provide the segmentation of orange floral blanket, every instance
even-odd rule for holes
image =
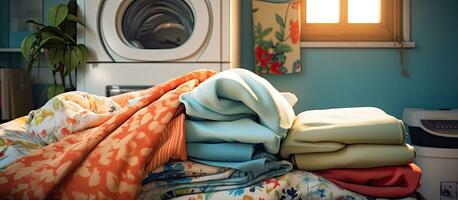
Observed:
[[[180,95],[191,90],[199,84],[215,74],[215,72],[206,70],[199,70],[184,75],[152,88],[142,91],[129,93],[111,98],[123,108],[116,112],[99,126],[78,132],[40,149],[16,161],[0,173],[0,198],[29,199],[43,199],[47,198],[68,199],[134,199],[139,191],[144,174],[173,159],[186,160],[186,153],[183,121],[185,117],[181,114],[179,98]],[[129,105],[128,101],[142,96],[137,104]]]

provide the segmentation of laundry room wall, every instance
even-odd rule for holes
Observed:
[[[402,117],[402,111],[404,107],[441,108],[458,108],[458,26],[456,25],[458,1],[452,0],[431,1],[427,0],[413,0],[412,5],[412,40],[416,42],[417,48],[405,50],[406,64],[411,77],[406,78],[400,75],[400,63],[399,50],[393,49],[302,49],[302,72],[298,74],[278,76],[265,76],[278,90],[293,92],[298,96],[299,101],[295,108],[297,113],[305,110],[357,106],[376,106],[397,117]],[[242,68],[253,70],[254,57],[252,48],[251,0],[242,0]]]
[[[414,0],[412,4],[412,39],[416,42],[417,48],[406,50],[406,62],[410,75],[409,79],[400,76],[399,51],[394,49],[302,49],[303,72],[299,74],[279,76],[265,76],[274,86],[283,91],[295,92],[299,99],[298,104],[295,108],[296,112],[312,109],[357,106],[376,106],[397,117],[401,117],[403,107],[446,108],[458,108],[458,27],[456,21],[458,14],[455,10],[458,6],[458,1],[452,0],[443,0],[439,2],[424,0]],[[252,43],[251,0],[242,0],[242,67],[252,70],[254,59]],[[0,53],[0,68],[9,65],[15,67],[22,66],[24,62],[19,53],[10,54]],[[35,102],[39,100],[44,85],[37,84],[33,85]],[[56,3],[66,2],[66,0],[44,0],[44,18],[49,7]],[[3,25],[0,30],[0,44],[5,43],[3,35],[8,34]],[[7,25],[7,16],[5,12],[0,12],[0,23]],[[7,1],[0,1],[0,11],[7,10]]]

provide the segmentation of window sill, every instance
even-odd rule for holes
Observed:
[[[14,53],[19,52],[20,54],[21,50],[20,48],[0,48],[0,52],[3,53]]]
[[[301,42],[300,44],[301,48],[389,48],[396,49],[401,48],[401,44],[396,42]],[[416,46],[415,42],[402,42],[402,47],[405,48],[415,48]]]

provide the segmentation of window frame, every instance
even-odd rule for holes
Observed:
[[[347,5],[342,5],[341,9],[344,19],[340,20],[339,24],[325,24],[315,23],[305,24],[305,12],[306,0],[302,0],[301,18],[304,22],[302,24],[301,47],[312,48],[415,48],[415,42],[410,41],[410,18],[411,0],[382,0],[382,15],[384,14],[391,17],[387,19],[382,16],[381,23],[377,24],[355,24],[357,23],[349,24],[346,23],[347,11]],[[394,10],[385,9],[390,5],[396,6]],[[396,27],[395,25],[394,12],[398,12],[395,15],[400,16],[396,21]],[[312,38],[312,41],[304,40],[304,37]],[[340,1],[346,4],[349,0],[342,0]],[[380,38],[378,39],[372,39],[373,36]],[[338,34],[331,34],[338,32],[340,36],[335,36]],[[361,34],[361,30],[365,32],[365,34]],[[351,37],[340,37],[343,36],[347,36],[351,35]],[[401,7],[401,9],[396,9],[396,7]],[[346,29],[346,27],[351,27],[351,29]]]

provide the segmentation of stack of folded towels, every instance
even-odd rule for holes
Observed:
[[[212,173],[208,172],[194,175],[184,172],[177,177],[169,176],[166,168],[150,173],[143,183],[141,198],[149,198],[162,194],[168,197],[174,197],[180,195],[201,192],[217,191],[248,186],[272,177],[283,175],[292,169],[292,164],[286,161],[278,161],[275,155],[279,153],[281,142],[292,125],[296,116],[289,102],[268,82],[264,79],[247,70],[241,69],[235,69],[217,74],[207,80],[191,91],[180,96],[180,100],[185,106],[187,118],[185,122],[187,154],[192,164],[177,163],[181,166],[193,166],[197,165],[202,168],[211,169]],[[168,174],[165,176],[157,174]]]
[[[420,169],[413,162],[415,155],[415,148],[405,143],[406,135],[405,127],[401,121],[385,113],[380,109],[368,107],[348,108],[306,111],[298,115],[287,137],[283,143],[280,154],[284,159],[290,159],[298,169],[313,171],[331,181],[345,188],[368,196],[388,198],[397,198],[407,196],[415,192],[419,185],[420,175]]]

